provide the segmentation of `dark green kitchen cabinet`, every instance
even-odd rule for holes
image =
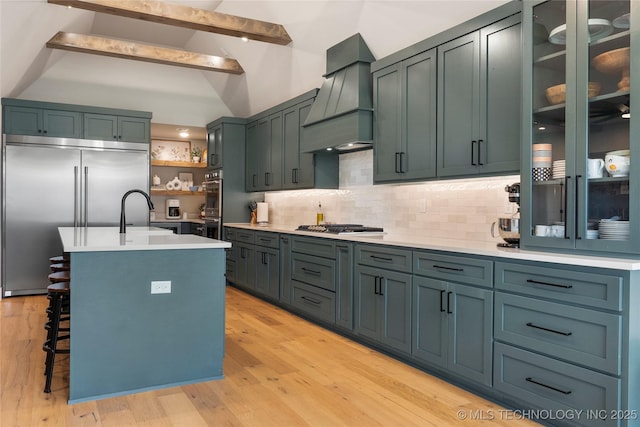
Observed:
[[[282,114],[284,130],[283,137],[283,164],[282,189],[308,188],[312,188],[314,183],[314,153],[300,153],[300,146],[301,134],[303,131],[302,124],[304,123],[313,103],[313,99],[309,99],[303,103],[284,110]]]
[[[490,386],[492,381],[492,363],[493,291],[419,276],[413,276],[413,355],[416,359],[447,370],[456,375]]]
[[[436,177],[436,156],[437,84],[436,49],[432,49],[377,71],[373,74],[374,112],[374,182],[378,183],[398,181],[407,181],[431,178]]]
[[[467,176],[514,172],[519,172],[522,86],[521,41],[521,15],[517,14],[438,46],[438,103],[437,176]]]
[[[247,191],[258,191],[279,190],[282,186],[282,149],[283,137],[282,116],[282,112],[278,112],[262,118],[255,123],[251,123],[247,130],[247,151],[248,155],[247,160]]]
[[[354,252],[352,243],[342,242],[336,244],[336,284],[335,288],[336,296],[336,325],[349,330],[353,330],[354,302],[354,292],[353,279],[354,271],[353,264]]]
[[[207,139],[208,137],[207,146],[207,159],[203,159],[207,162],[208,169],[219,169],[223,167],[223,124],[220,124],[210,129],[208,127]]]
[[[407,354],[411,353],[411,274],[359,265],[355,269],[354,297],[355,301],[354,318],[355,316],[354,332],[387,347]]]
[[[4,133],[18,135],[30,135],[56,137],[82,138],[82,113],[73,111],[53,110],[16,106],[6,106],[4,110],[3,125],[4,123]]]
[[[84,139],[109,140],[113,140],[126,142],[145,143],[150,143],[150,120],[145,118],[123,116],[91,113],[86,113],[83,115],[84,123]]]
[[[236,265],[235,284],[242,288],[252,291],[255,290],[256,270],[256,254],[255,245],[248,243],[244,243],[236,242]]]
[[[280,256],[279,249],[270,248],[261,246],[256,246],[256,270],[255,291],[273,300],[279,300],[280,288]]]
[[[258,134],[258,121],[254,121],[247,124],[246,131],[246,145],[245,168],[245,187],[247,192],[251,192],[258,191],[258,155],[257,148],[259,143]]]
[[[280,294],[279,299],[281,303],[289,305],[291,304],[292,287],[291,278],[291,236],[287,235],[280,235]]]

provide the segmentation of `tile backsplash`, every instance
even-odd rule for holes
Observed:
[[[340,154],[340,188],[336,190],[300,190],[265,193],[265,200],[269,205],[269,222],[274,225],[294,228],[301,224],[315,224],[318,203],[321,203],[325,221],[335,223],[355,223],[373,226],[381,226],[389,233],[427,238],[432,237],[494,242],[502,239],[490,237],[491,224],[499,217],[511,216],[516,207],[508,202],[508,195],[504,189],[506,185],[519,181],[519,175],[484,178],[446,180],[408,184],[373,185],[373,150]]]

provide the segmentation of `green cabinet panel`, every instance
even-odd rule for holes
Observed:
[[[310,188],[314,186],[314,153],[301,153],[300,148],[301,134],[303,131],[302,125],[306,119],[314,99],[310,99],[300,105],[297,105],[283,111],[282,115],[283,119],[284,132],[283,137],[283,189]]]
[[[261,246],[256,246],[256,268],[255,291],[265,296],[274,300],[278,300],[280,295],[280,270],[279,249],[275,249]],[[276,234],[276,239],[278,239]]]
[[[82,113],[78,112],[61,110],[50,110],[35,108],[15,106],[6,106],[4,109],[3,123],[4,127],[4,133],[8,134],[59,137],[78,138],[82,138]]]
[[[436,129],[437,85],[436,50],[432,49],[374,73],[374,181],[378,183],[392,181],[407,181],[436,177]]]
[[[109,140],[114,140],[127,142],[146,143],[150,143],[150,120],[145,118],[130,117],[102,114],[88,113],[84,113],[84,139]]]
[[[355,269],[354,302],[354,331],[358,334],[373,340],[387,347],[407,354],[411,353],[411,275],[398,272],[357,265]]]
[[[281,234],[280,239],[280,302],[286,304],[291,304],[292,292],[291,265],[291,236]]]
[[[208,159],[205,160],[209,163],[207,165],[209,169],[219,169],[223,167],[223,159],[222,155],[223,147],[223,125],[219,123],[219,125],[208,131],[208,136],[207,153]]]
[[[353,257],[354,252],[352,243],[345,243],[341,242],[336,244],[336,300],[336,325],[349,330],[353,330],[353,318],[354,314],[353,305]]]
[[[315,319],[331,324],[335,323],[335,316],[336,306],[334,293],[305,283],[292,280],[292,306],[301,312]]]
[[[251,151],[250,157],[247,163],[247,175],[250,180],[247,184],[249,191],[256,191],[277,190],[282,188],[282,148],[283,138],[282,113],[278,112],[258,120],[253,130],[253,124],[250,125],[251,129],[247,129],[248,135],[247,152]]]
[[[444,368],[459,376],[490,386],[492,381],[492,352],[493,336],[492,332],[493,316],[493,291],[423,277],[413,276],[413,354],[416,359]]]
[[[438,176],[461,176],[515,172],[519,171],[520,147],[521,65],[518,60],[521,50],[521,18],[518,13],[497,23],[444,44],[438,47],[438,107],[437,170]]]
[[[255,290],[256,268],[256,253],[254,245],[239,242],[236,243],[237,249],[235,284],[243,288],[250,290]]]
[[[246,142],[245,181],[246,192],[253,192],[259,190],[258,183],[258,146],[259,142],[258,133],[258,122],[256,121],[247,124],[246,133]]]

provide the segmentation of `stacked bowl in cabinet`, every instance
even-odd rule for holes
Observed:
[[[552,144],[533,144],[532,149],[532,181],[546,181],[551,179],[552,165]]]
[[[555,160],[557,161],[553,161],[552,172],[552,179],[561,179],[565,177],[566,173],[566,161],[564,160]]]

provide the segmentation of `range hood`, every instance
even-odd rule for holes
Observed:
[[[326,69],[325,80],[320,89],[304,123],[300,146],[302,152],[332,151],[339,153],[372,148],[373,138],[373,108],[372,77],[370,71],[370,65],[375,59],[360,34],[355,34],[344,41],[328,49],[326,55]]]

